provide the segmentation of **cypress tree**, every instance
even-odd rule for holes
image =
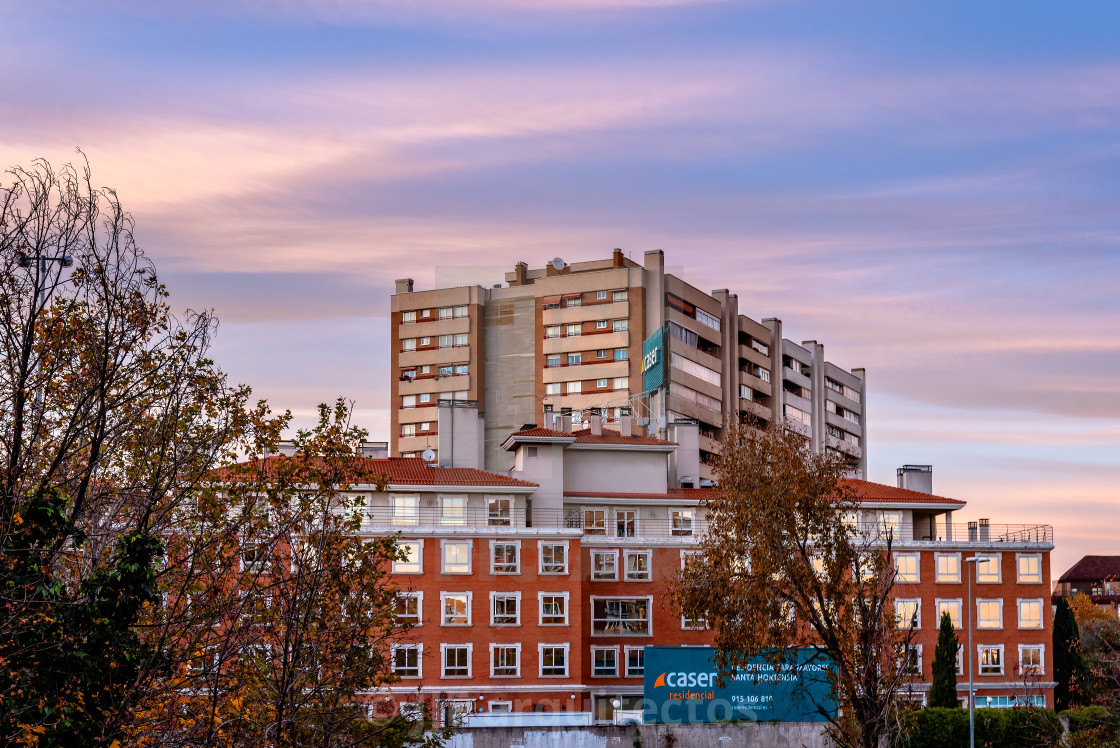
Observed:
[[[929,699],[929,707],[937,707],[954,708],[958,706],[956,687],[957,683],[956,677],[957,667],[956,662],[959,645],[949,613],[944,611],[941,617],[939,635],[936,645],[932,667],[932,681]]]
[[[1059,598],[1053,624],[1053,650],[1055,681],[1055,707],[1057,711],[1062,711],[1080,703],[1080,691],[1084,684],[1087,668],[1081,653],[1079,631],[1074,614],[1065,598]]]

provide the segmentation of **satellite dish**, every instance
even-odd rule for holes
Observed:
[[[551,263],[555,270],[560,271],[565,267],[565,263],[563,259],[559,257],[555,257]]]
[[[435,458],[435,452],[429,448],[424,450],[421,454],[422,459],[427,463],[432,463]]]

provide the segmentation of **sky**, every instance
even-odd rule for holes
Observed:
[[[26,165],[39,156],[60,164],[85,152],[97,182],[116,188],[178,309],[214,308],[222,323],[213,356],[231,376],[306,424],[317,403],[346,395],[373,439],[388,438],[388,301],[394,278],[413,276],[421,290],[468,267],[486,267],[492,278],[522,260],[535,267],[558,255],[570,262],[603,258],[618,246],[637,260],[654,248],[695,287],[737,291],[741,311],[754,318],[780,317],[788,338],[819,340],[835,364],[867,368],[869,479],[892,484],[902,463],[933,464],[935,493],[969,501],[962,518],[1055,526],[1054,578],[1084,554],[1120,554],[1120,48],[1114,41],[1120,10],[1116,2],[744,0],[107,0],[98,3],[0,0],[0,166]]]

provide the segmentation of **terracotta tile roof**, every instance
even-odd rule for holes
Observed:
[[[420,458],[355,458],[351,476],[376,476],[387,474],[390,485],[474,486],[537,488],[538,484],[513,478],[502,474],[477,469],[430,467]],[[283,455],[271,455],[265,458],[267,474],[272,474],[279,461],[290,459]]]
[[[934,504],[964,505],[966,502],[959,500],[862,480],[856,479],[845,479],[844,483],[852,489],[857,500],[863,502]]]
[[[713,488],[670,488],[665,494],[647,493],[603,492],[565,492],[563,496],[571,498],[639,498],[662,499],[683,499],[698,500],[714,498],[720,495],[720,490]]]
[[[624,438],[619,431],[603,428],[601,435],[593,435],[589,428],[569,432],[536,427],[514,432],[508,438],[574,438],[576,444],[625,444],[647,446],[675,446],[676,442],[666,441],[651,437],[636,435]]]
[[[1069,569],[1061,575],[1059,581],[1099,581],[1107,579],[1120,579],[1120,556],[1097,556],[1091,555],[1083,557]]]

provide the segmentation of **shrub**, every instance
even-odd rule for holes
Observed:
[[[979,709],[974,712],[976,745],[991,748],[1016,748],[1054,746],[1059,744],[1063,727],[1052,710],[1032,708],[1010,709]],[[905,734],[903,744],[907,748],[957,748],[968,745],[969,717],[967,708],[928,708],[904,717]]]

